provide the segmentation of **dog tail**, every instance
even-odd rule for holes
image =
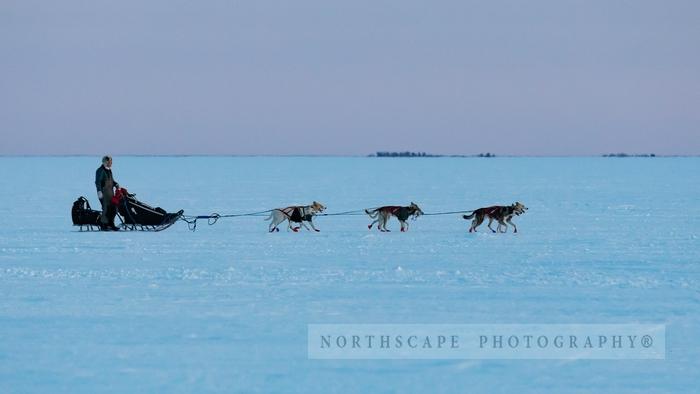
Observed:
[[[475,212],[473,212],[469,215],[463,215],[463,218],[466,220],[472,219],[475,215]]]
[[[371,210],[367,209],[365,209],[365,213],[371,217],[369,218],[376,218],[378,214],[378,209]]]
[[[268,217],[264,218],[265,221],[271,220],[273,217],[273,212],[275,211],[272,211]]]

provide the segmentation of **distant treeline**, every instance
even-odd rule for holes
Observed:
[[[474,155],[441,155],[429,154],[425,152],[412,152],[408,151],[402,152],[392,152],[385,151],[381,152],[377,152],[368,156],[373,157],[490,157],[496,157],[496,155],[488,152],[486,153],[481,153]]]
[[[367,155],[370,157],[389,157],[393,158],[398,157],[466,157],[480,157],[487,158],[496,157],[496,155],[489,152],[470,155],[450,155],[432,154],[424,152],[414,152],[408,151],[400,152],[380,151],[373,154]],[[616,158],[633,157],[656,157],[656,154],[652,153],[646,154],[611,153],[610,153],[601,155],[604,157]]]
[[[655,157],[657,156],[653,153],[649,154],[637,154],[617,153],[611,153],[607,154],[604,154],[601,156],[606,157]]]

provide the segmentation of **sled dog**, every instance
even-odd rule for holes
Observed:
[[[291,206],[284,208],[278,208],[271,211],[269,216],[264,220],[271,220],[269,227],[269,232],[279,231],[278,226],[286,220],[288,221],[288,228],[297,233],[303,225],[309,232],[310,230],[306,223],[308,223],[314,231],[319,232],[312,222],[313,216],[324,211],[327,208],[321,203],[314,201],[311,205],[301,206]],[[298,227],[294,227],[293,222],[299,225]]]
[[[463,215],[464,219],[468,220],[474,218],[470,227],[469,232],[476,232],[478,226],[482,224],[485,218],[488,218],[489,220],[487,225],[492,232],[507,232],[508,224],[512,225],[514,229],[514,233],[517,233],[517,228],[511,220],[514,215],[518,216],[524,213],[528,208],[518,201],[509,206],[495,206],[480,208],[474,211],[469,215]],[[493,220],[497,220],[498,224],[496,231],[491,226]],[[504,231],[500,231],[502,226],[505,228]]]
[[[410,206],[385,206],[374,209],[366,209],[365,213],[375,220],[367,226],[370,230],[374,224],[377,223],[377,230],[384,232],[391,231],[386,228],[386,225],[390,217],[394,216],[399,220],[401,228],[401,232],[407,231],[409,226],[407,220],[409,217],[413,217],[414,219],[423,214],[423,211],[415,203],[411,202]]]

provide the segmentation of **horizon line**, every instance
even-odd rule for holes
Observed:
[[[210,154],[204,153],[182,154],[142,154],[130,153],[110,154],[111,156],[132,157],[316,157],[321,158],[326,157],[330,158],[334,157],[341,158],[365,158],[388,159],[405,158],[409,159],[472,158],[484,159],[501,158],[643,158],[676,157],[700,157],[700,154],[667,154],[641,153],[629,153],[619,152],[617,153],[610,153],[575,155],[556,154],[548,155],[530,155],[504,154],[502,155],[494,154],[490,157],[479,156],[479,154],[428,154],[428,156],[376,156],[376,153],[365,155],[337,154],[253,154]],[[82,153],[78,154],[0,154],[0,157],[16,158],[21,157],[100,157],[105,154],[87,154]],[[614,156],[619,154],[623,154],[628,156]]]

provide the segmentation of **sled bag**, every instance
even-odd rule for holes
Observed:
[[[88,201],[85,197],[81,196],[73,204],[71,213],[73,224],[76,225],[98,225],[99,219],[102,211],[92,210]]]

